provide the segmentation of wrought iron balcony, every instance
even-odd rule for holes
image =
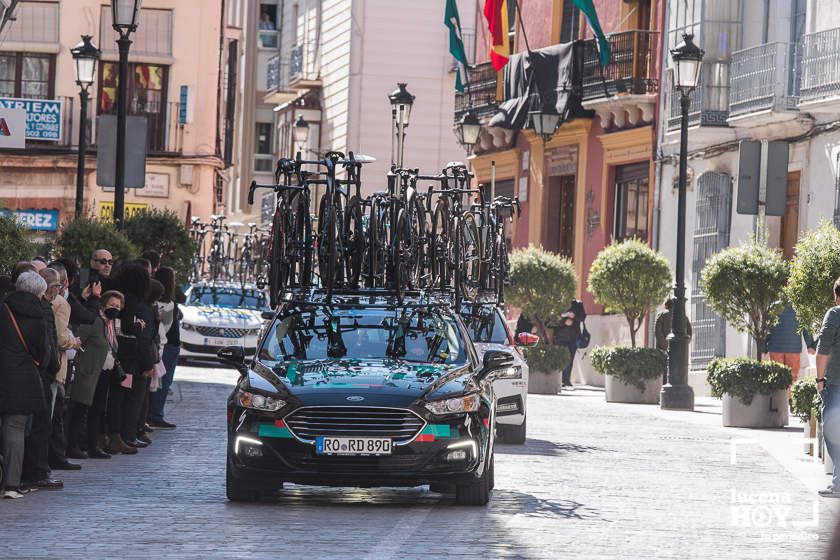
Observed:
[[[491,63],[487,62],[468,68],[467,73],[469,80],[469,85],[465,84],[465,91],[456,93],[455,98],[454,119],[456,124],[468,110],[472,109],[481,120],[485,120],[493,115],[497,109],[497,74]]]
[[[689,95],[691,102],[689,116],[689,126],[728,127],[727,123],[729,103],[729,80],[730,64],[725,61],[713,61],[704,63],[701,76],[700,86]],[[680,100],[680,94],[671,85],[670,102],[670,111],[668,121],[668,130],[679,130],[681,117]]]
[[[824,31],[806,35],[801,44],[800,109],[811,111],[818,111],[822,108],[830,111],[835,110],[840,111],[840,27]]]
[[[275,55],[268,60],[267,67],[267,91],[271,92],[288,91],[290,72],[289,61],[281,58],[280,55]]]
[[[641,94],[656,93],[658,89],[658,81],[655,69],[654,49],[658,32],[634,30],[612,34],[608,38],[612,54],[612,61],[605,67],[600,66],[595,39],[584,41],[582,75],[583,101],[615,96],[617,94]]]
[[[797,111],[799,84],[795,70],[795,62],[798,48],[796,44],[781,42],[773,42],[734,52],[731,58],[729,97],[729,106],[730,122],[735,125],[741,117],[758,112],[771,111],[776,112]]]

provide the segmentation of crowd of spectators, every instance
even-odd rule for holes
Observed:
[[[156,429],[176,428],[164,418],[166,400],[179,354],[179,303],[184,302],[172,268],[161,266],[159,253],[147,250],[137,259],[116,264],[109,250],[97,249],[83,266],[63,257],[50,262],[41,257],[17,263],[10,276],[0,278],[0,446],[5,473],[2,490],[3,498],[21,498],[31,491],[42,489],[57,490],[65,485],[53,474],[56,470],[81,470],[82,465],[71,460],[110,459],[113,454],[133,455],[153,442],[150,435]]]

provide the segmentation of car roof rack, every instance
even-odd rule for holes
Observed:
[[[310,289],[293,289],[285,291],[281,296],[280,301],[285,304],[329,305],[336,306],[348,305],[353,306],[362,305],[368,308],[410,307],[453,306],[454,296],[451,290],[432,289],[412,290],[406,290],[401,298],[396,291],[379,288],[364,288],[348,290],[334,289],[330,292],[319,288]]]

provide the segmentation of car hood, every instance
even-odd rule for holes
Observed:
[[[468,366],[421,364],[396,360],[351,360],[338,359],[294,362],[272,369],[260,365],[251,372],[249,379],[251,387],[267,391],[277,391],[291,395],[305,404],[338,405],[348,405],[347,396],[354,396],[354,402],[364,406],[405,406],[428,393],[430,399],[443,398],[450,395],[461,394],[470,389],[474,382]]]
[[[249,328],[258,328],[262,326],[263,322],[260,311],[248,309],[225,308],[210,306],[185,306],[179,306],[183,314],[183,321],[190,324],[198,326],[215,326]]]

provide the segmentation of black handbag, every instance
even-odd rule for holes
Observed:
[[[585,320],[581,324],[581,330],[577,340],[577,349],[584,349],[588,347],[591,341],[591,335],[586,327]]]

